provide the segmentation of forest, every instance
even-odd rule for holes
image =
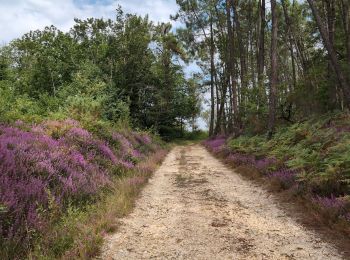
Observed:
[[[207,114],[210,122],[209,135],[225,134],[260,133],[268,129],[270,138],[278,124],[297,122],[309,116],[322,114],[332,111],[345,111],[349,104],[348,94],[349,88],[350,47],[349,30],[349,3],[345,1],[284,1],[268,3],[268,9],[266,1],[245,1],[230,0],[226,1],[177,1],[181,10],[172,18],[181,21],[187,26],[177,30],[177,34],[192,57],[200,61],[199,64],[207,76],[206,83],[210,88],[210,110]]]
[[[329,220],[328,224],[349,236],[350,232],[350,6],[349,0],[246,0],[176,0],[178,11],[169,17],[169,23],[155,23],[147,16],[125,13],[120,5],[115,9],[115,19],[91,18],[74,20],[74,25],[67,31],[62,31],[53,25],[29,32],[0,48],[0,258],[5,259],[61,259],[92,258],[99,254],[105,233],[116,231],[114,218],[126,216],[130,212],[141,189],[165,157],[170,148],[180,140],[208,138],[203,144],[214,155],[234,167],[245,167],[274,182],[280,190],[288,190],[308,201]],[[207,123],[207,132],[198,129],[198,117]],[[199,72],[188,72],[188,67],[195,63]]]

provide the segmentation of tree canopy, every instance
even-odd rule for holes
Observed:
[[[266,0],[176,0],[181,10],[172,18],[182,22],[187,26],[177,32],[179,37],[193,59],[197,60],[207,79],[206,84],[210,88],[211,98],[209,131],[211,135],[224,134],[239,134],[245,131],[256,133],[268,130],[272,134],[276,125],[300,120],[313,114],[319,114],[335,110],[343,110],[349,107],[350,32],[349,28],[350,20],[349,1],[341,0],[333,1],[325,0],[315,1],[311,0],[305,1],[288,0],[272,1],[267,5]]]
[[[192,120],[199,112],[199,96],[200,86],[198,77],[187,78],[181,65],[187,61],[186,53],[173,32],[170,24],[154,24],[146,17],[123,13],[119,7],[116,11],[116,18],[112,20],[89,18],[85,20],[75,19],[75,25],[66,33],[61,31],[54,26],[49,26],[42,30],[32,31],[13,41],[7,46],[1,47],[0,80],[7,80],[6,86],[1,87],[1,91],[11,90],[14,98],[25,97],[26,101],[36,102],[41,109],[40,113],[65,113],[72,115],[88,117],[92,120],[102,118],[114,122],[121,120],[129,120],[135,127],[153,129],[164,135],[168,135],[169,129],[184,129],[184,125]]]

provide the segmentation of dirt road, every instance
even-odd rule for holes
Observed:
[[[332,245],[325,243],[314,233],[305,229],[283,211],[273,197],[259,186],[244,179],[212,156],[201,145],[176,147],[169,154],[162,165],[150,180],[138,200],[134,211],[127,218],[123,219],[119,231],[107,240],[102,259],[328,259],[343,259]]]

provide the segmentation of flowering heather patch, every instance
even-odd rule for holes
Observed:
[[[143,148],[141,143],[136,148],[126,136],[116,133],[110,138],[118,142],[119,146],[112,146],[108,143],[97,138],[91,133],[80,126],[79,122],[72,120],[64,121],[48,121],[41,124],[31,126],[21,122],[16,122],[14,126],[0,125],[0,232],[1,237],[8,240],[23,241],[29,238],[33,231],[41,232],[47,226],[51,207],[64,211],[70,202],[77,203],[87,201],[104,187],[108,186],[111,182],[112,167],[119,166],[126,170],[135,169],[135,162],[129,160],[129,156],[141,160],[146,158],[138,148]],[[137,169],[150,173],[155,168],[148,168],[141,163]],[[140,134],[145,145],[151,142],[151,138],[147,138],[145,134]],[[142,179],[134,179],[133,183],[140,181]]]
[[[119,160],[111,149],[108,144],[100,140],[94,138],[92,134],[86,130],[78,127],[73,127],[64,134],[59,140],[62,143],[69,146],[72,146],[79,150],[82,154],[91,160],[101,159],[109,161],[114,164],[118,164]]]
[[[112,134],[112,140],[118,144],[118,147],[117,152],[120,158],[125,161],[129,161],[133,159],[133,158],[138,159],[142,157],[142,153],[139,150],[135,149],[133,143],[123,135],[119,133],[115,132],[113,133]]]
[[[136,158],[141,158],[143,156],[141,152],[139,150],[135,149],[133,149],[131,153],[132,156]]]
[[[119,148],[119,153],[121,156],[125,156],[129,154],[133,147],[133,146],[129,140],[123,135],[119,133],[115,132],[113,133],[112,134],[112,139],[118,143],[120,147]]]
[[[325,209],[334,211],[335,212],[339,214],[341,214],[345,212],[346,205],[345,201],[342,200],[338,198],[333,195],[329,196],[331,197],[323,197],[317,196],[312,199],[315,204]]]
[[[329,196],[331,197],[327,197],[315,196],[312,200],[313,203],[321,208],[330,212],[336,216],[339,216],[345,220],[350,222],[350,215],[348,203],[344,200],[342,198],[338,198],[333,195]]]
[[[221,148],[225,145],[226,141],[226,137],[222,136],[219,136],[214,139],[210,139],[205,141],[204,144],[208,149],[214,153],[216,153],[220,152]]]
[[[150,136],[149,136],[145,134],[139,134],[135,132],[133,134],[136,140],[141,144],[151,144],[152,140],[151,140]]]
[[[277,160],[274,158],[266,158],[258,159],[253,155],[246,154],[240,153],[236,153],[229,148],[226,144],[226,137],[222,136],[219,136],[214,139],[205,140],[204,144],[210,151],[217,154],[218,153],[226,157],[225,160],[230,163],[231,162],[237,166],[242,165],[247,165],[255,168],[261,171],[266,171],[270,167],[277,163]]]
[[[295,169],[281,168],[268,174],[268,177],[277,179],[278,180],[286,187],[291,187],[295,182],[296,176],[298,172],[299,171]]]
[[[117,147],[116,151],[119,157],[126,162],[134,163],[139,161],[143,159],[151,152],[155,152],[157,148],[157,145],[153,144],[151,137],[144,133],[130,132],[129,136],[124,133],[112,132],[112,141],[115,145]]]
[[[226,157],[226,161],[230,163],[230,162],[235,163],[233,164],[237,166],[244,165],[249,166],[255,168],[260,171],[265,172],[269,169],[268,168],[276,164],[277,160],[274,158],[266,158],[258,159],[253,155],[244,154],[238,153],[232,153],[232,152]]]
[[[255,161],[255,156],[251,155],[247,155],[238,153],[234,153],[230,155],[229,155],[226,160],[230,162],[233,162],[236,166],[243,165],[248,165],[254,167],[255,165],[256,159]]]
[[[255,165],[255,166],[258,170],[265,171],[270,167],[276,164],[277,162],[277,160],[275,158],[271,157],[270,158],[266,157],[264,158],[263,158],[256,160]]]
[[[131,162],[127,161],[119,160],[117,164],[127,169],[132,169],[136,166]]]
[[[24,232],[23,228],[27,226],[28,229],[39,229],[44,221],[38,213],[38,209],[48,207],[49,195],[52,195],[57,206],[61,207],[69,199],[80,199],[89,195],[95,194],[99,188],[108,184],[109,180],[107,173],[96,164],[87,161],[81,153],[73,148],[62,143],[46,135],[40,135],[36,133],[24,131],[14,127],[0,126],[0,203],[5,205],[7,214],[0,219],[0,229],[3,237],[13,238],[19,233]]]

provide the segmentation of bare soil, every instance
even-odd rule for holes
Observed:
[[[272,194],[257,184],[243,178],[210,154],[199,144],[189,146],[177,146],[170,152],[161,166],[150,180],[137,201],[134,211],[127,217],[121,220],[119,230],[114,234],[108,237],[103,250],[102,259],[328,259],[346,259],[335,246],[327,242],[318,234],[302,225],[283,208]]]

